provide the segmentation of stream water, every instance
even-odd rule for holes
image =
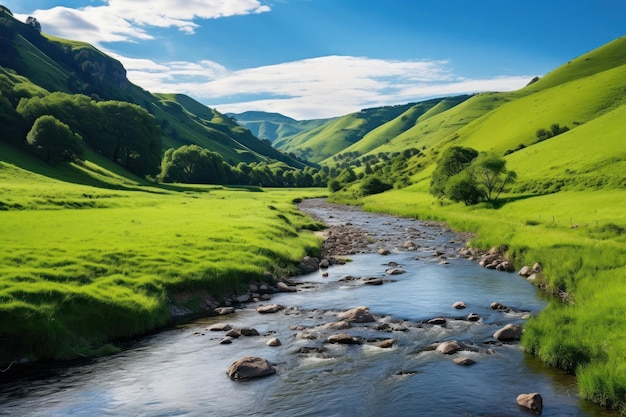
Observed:
[[[258,314],[255,304],[248,304],[231,315],[201,319],[137,341],[120,354],[67,366],[48,366],[35,374],[0,383],[0,416],[425,416],[526,416],[530,414],[515,403],[518,393],[540,392],[544,401],[543,416],[616,416],[578,398],[574,377],[546,367],[524,352],[518,343],[494,344],[493,333],[507,323],[523,323],[525,314],[539,312],[547,303],[530,283],[514,274],[488,270],[455,255],[460,242],[452,232],[416,221],[362,212],[356,209],[313,202],[302,209],[332,224],[351,224],[368,232],[374,252],[350,255],[351,262],[329,268],[327,278],[319,271],[295,278],[301,284],[299,292],[275,294],[271,302],[287,307],[276,314]],[[276,375],[249,381],[231,381],[225,371],[232,362],[245,356],[263,356],[276,366]],[[367,306],[378,319],[377,323],[359,324],[337,332],[321,327],[324,323],[337,322],[337,313],[359,306]],[[236,328],[254,327],[261,336],[235,338],[232,344],[219,344],[225,334],[206,330],[217,322],[227,322]],[[428,349],[434,342],[457,340],[470,348],[451,356]],[[359,345],[337,345],[325,343],[328,335],[345,332],[366,341]],[[383,278],[383,286],[363,285],[362,280],[340,280],[346,276]],[[488,308],[494,300],[513,308],[508,314]],[[393,348],[378,348],[373,341],[390,338],[397,340]],[[453,362],[454,357],[467,357],[477,362],[471,366],[460,366]],[[390,276],[385,272],[393,262],[406,273]],[[446,325],[430,325],[425,322],[434,317],[446,317]],[[280,338],[282,345],[274,348],[265,344],[270,337]],[[387,257],[374,253],[379,246],[392,250]],[[475,323],[464,319],[472,311],[482,318]],[[468,308],[456,311],[450,305],[462,300]],[[403,249],[407,239],[415,243],[415,250]],[[435,251],[443,252],[443,256],[434,257]]]

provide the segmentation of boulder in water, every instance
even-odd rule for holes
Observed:
[[[523,407],[536,413],[541,413],[543,406],[543,401],[541,395],[538,393],[531,393],[527,394],[522,394],[518,395],[517,400],[518,405]]]
[[[257,378],[274,374],[276,371],[274,367],[264,358],[252,356],[248,356],[240,359],[232,363],[227,370],[227,375],[233,380]]]
[[[339,314],[338,317],[341,321],[345,321],[349,323],[363,323],[374,322],[375,320],[368,307],[360,306],[355,308]]]
[[[495,332],[493,336],[496,340],[505,341],[520,340],[523,332],[522,326],[518,325],[511,324],[507,324],[502,328]]]
[[[441,343],[436,347],[436,351],[440,353],[450,355],[462,350],[461,346],[457,341],[453,340]]]
[[[335,344],[360,344],[360,340],[358,338],[345,334],[341,333],[343,334],[338,334],[329,336],[327,340],[328,343]]]
[[[284,306],[277,304],[271,304],[267,305],[261,305],[257,307],[257,312],[261,314],[270,314],[275,313],[284,309]]]

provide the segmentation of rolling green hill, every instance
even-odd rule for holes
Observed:
[[[386,148],[383,146],[393,140],[396,142],[401,141],[398,138],[406,137],[413,147],[424,146],[417,139],[419,136],[417,125],[425,122],[430,118],[435,116],[461,103],[469,98],[469,96],[459,96],[455,97],[429,100],[418,103],[396,118],[366,133],[359,141],[345,149],[344,152],[357,152],[360,154],[366,154],[375,149],[378,153]]]
[[[415,104],[410,104],[380,107],[362,110],[327,122],[310,130],[283,139],[275,142],[274,146],[285,152],[292,152],[313,162],[320,162],[341,152],[360,140],[370,131],[400,116]]]

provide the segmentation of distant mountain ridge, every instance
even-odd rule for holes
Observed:
[[[273,143],[280,142],[288,138],[315,128],[333,119],[296,120],[287,116],[277,113],[257,111],[250,111],[238,114],[232,113],[227,113],[228,116],[235,119],[239,124],[246,127],[258,138],[268,140]]]

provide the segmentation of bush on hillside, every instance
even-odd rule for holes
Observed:
[[[385,182],[379,178],[375,176],[371,176],[364,179],[361,183],[361,191],[364,196],[381,193],[390,189],[394,187],[392,184]]]

